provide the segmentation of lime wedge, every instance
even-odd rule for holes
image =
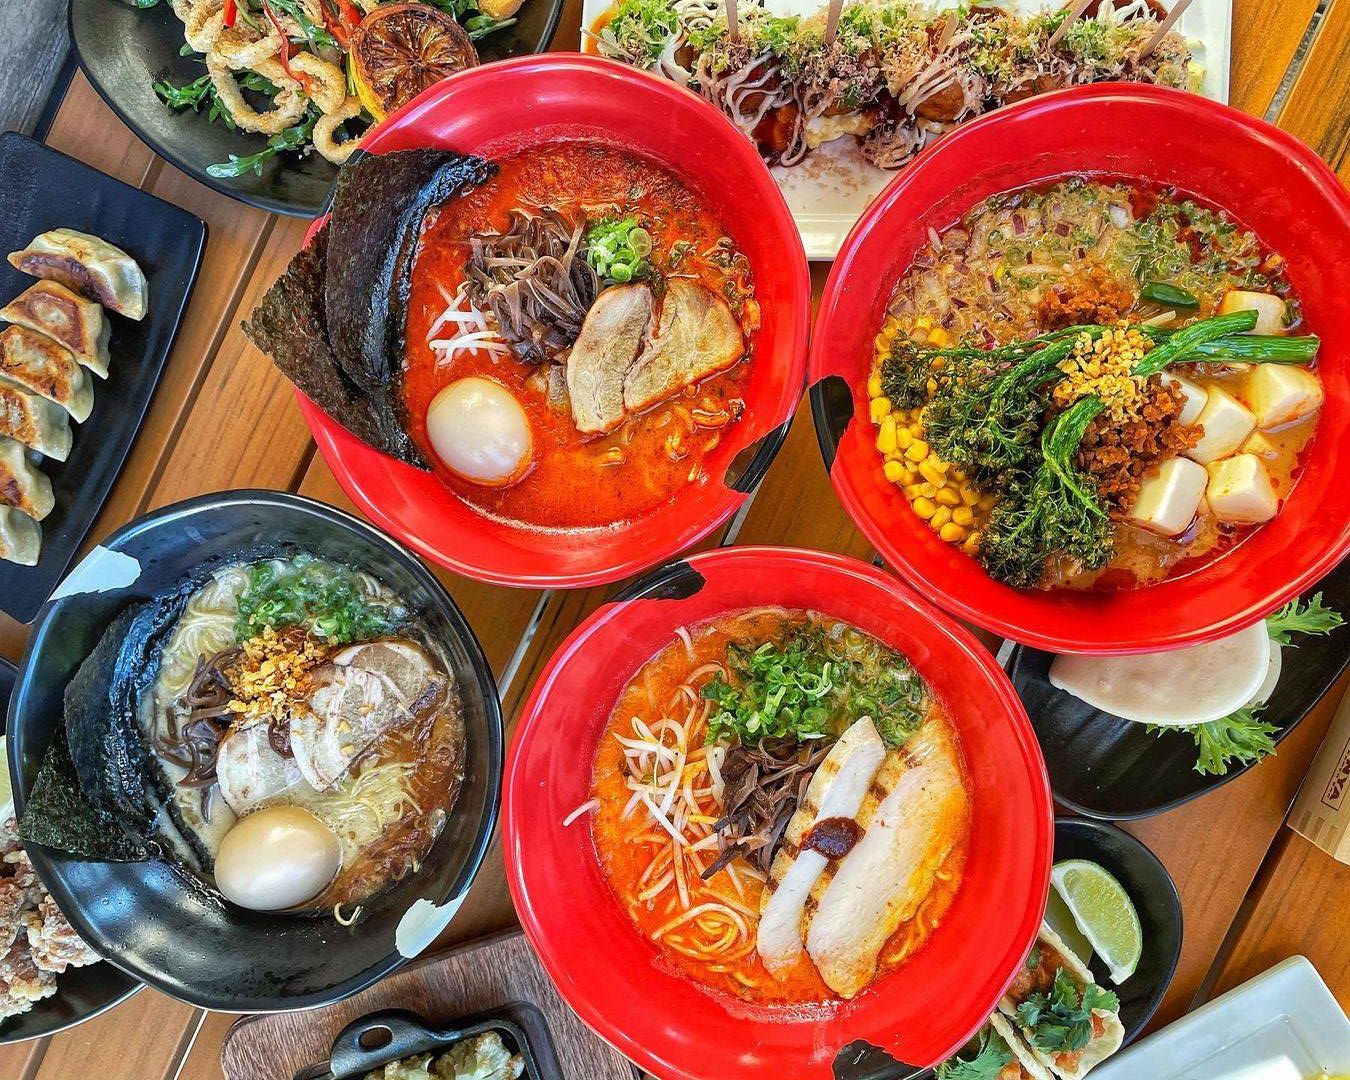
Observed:
[[[1052,888],[1048,897],[1045,915],[1045,921],[1059,936],[1068,948],[1086,964],[1089,964],[1095,951],[1093,945],[1083,934],[1079,928],[1070,909],[1058,892]]]
[[[1100,865],[1086,860],[1071,860],[1055,864],[1052,870],[1052,885],[1067,907],[1078,929],[1091,945],[1092,949],[1105,963],[1115,984],[1120,985],[1134,973],[1142,952],[1143,934],[1137,912],[1127,892],[1118,880]]]

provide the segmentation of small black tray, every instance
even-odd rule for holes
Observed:
[[[0,562],[0,607],[19,622],[30,623],[64,574],[103,505],[135,439],[161,375],[199,269],[206,236],[205,224],[193,215],[14,132],[0,135],[0,307],[37,280],[12,268],[2,256],[24,247],[35,235],[61,226],[96,235],[127,251],[146,273],[150,307],[139,323],[111,312],[110,375],[106,381],[93,375],[94,409],[84,424],[73,424],[74,444],[66,462],[43,458],[37,465],[52,481],[56,507],[42,523],[42,551],[36,567]]]
[[[1106,820],[1136,819],[1165,812],[1237,778],[1253,766],[1233,763],[1225,776],[1203,775],[1195,771],[1196,744],[1183,733],[1151,734],[1144,725],[1110,715],[1053,686],[1047,678],[1053,654],[1017,645],[1005,666],[1025,705],[1040,742],[1057,802],[1079,814]],[[1281,677],[1261,717],[1279,729],[1274,738],[1278,745],[1302,721],[1350,663],[1350,625],[1326,635],[1294,635],[1293,645],[1283,647]],[[1350,619],[1350,560],[1346,560],[1303,596],[1323,592],[1324,602]]]
[[[495,1010],[462,1018],[449,1027],[436,1028],[416,1014],[405,1010],[383,1010],[355,1020],[340,1032],[332,1044],[329,1061],[301,1069],[294,1080],[361,1080],[372,1071],[409,1056],[443,1052],[467,1038],[489,1031],[497,1031],[510,1051],[523,1057],[525,1080],[564,1080],[543,1014],[528,1002],[511,1002]]]

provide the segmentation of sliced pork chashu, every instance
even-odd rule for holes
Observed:
[[[807,907],[814,903],[806,937],[806,949],[825,983],[844,998],[852,998],[873,979],[882,948],[903,922],[909,920],[929,893],[942,862],[968,830],[970,810],[961,775],[958,749],[946,725],[927,722],[900,750],[888,752],[857,817],[864,834],[850,852],[833,867],[833,876],[818,881]]]
[[[329,789],[377,739],[394,728],[410,724],[445,691],[448,682],[425,651],[408,641],[380,641],[349,647],[336,655],[332,663],[316,670],[311,677],[315,688],[305,709],[292,718],[290,733],[291,748],[300,773],[311,786],[320,791]]]
[[[242,815],[285,794],[305,781],[294,758],[281,755],[271,744],[267,721],[261,721],[233,730],[221,741],[218,751],[216,769],[221,796],[236,814]]]
[[[815,884],[828,865],[828,859],[817,850],[800,848],[817,821],[840,818],[853,819],[858,814],[874,776],[885,757],[886,749],[870,718],[863,718],[848,728],[817,767],[803,799],[789,823],[771,868],[768,886],[762,896],[757,946],[764,965],[774,975],[788,970],[801,957],[806,904]]]
[[[627,372],[623,382],[623,407],[630,412],[640,412],[689,385],[729,368],[743,357],[745,349],[739,323],[728,305],[703,285],[685,278],[670,278],[667,282],[656,332],[651,342]]]
[[[566,380],[573,419],[580,433],[599,434],[615,429],[625,418],[625,380],[650,330],[653,310],[653,294],[646,284],[631,284],[612,287],[601,292],[587,314],[566,364]]]

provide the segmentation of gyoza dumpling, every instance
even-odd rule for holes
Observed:
[[[78,423],[86,420],[93,407],[93,393],[89,377],[70,351],[44,335],[26,327],[11,325],[0,332],[0,373],[35,393],[64,407]]]
[[[8,261],[18,270],[39,278],[53,280],[110,310],[136,320],[144,318],[147,301],[147,283],[141,268],[126,252],[98,237],[66,228],[58,228],[36,236],[24,250],[9,254]]]
[[[63,408],[46,399],[30,393],[11,379],[0,375],[0,435],[8,436],[55,460],[64,461],[68,456],[72,443],[69,415]]]
[[[34,284],[0,310],[0,319],[30,328],[46,335],[70,351],[79,363],[105,379],[108,374],[108,345],[110,329],[101,306],[93,301],[86,300],[57,282],[44,280]]]
[[[50,513],[54,505],[54,495],[49,478],[29,461],[25,447],[13,438],[0,437],[0,505],[13,508],[34,519],[41,520]]]
[[[31,566],[36,564],[40,555],[42,534],[41,527],[36,521],[17,510],[7,506],[0,506],[0,559]]]

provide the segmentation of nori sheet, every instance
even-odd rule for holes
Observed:
[[[356,385],[371,391],[391,384],[401,363],[411,271],[423,220],[429,210],[482,184],[496,172],[496,166],[480,158],[436,149],[416,149],[358,156],[340,171],[333,198],[325,278],[325,324],[340,367]]]
[[[37,776],[19,827],[22,839],[82,857],[115,862],[144,861],[155,853],[146,840],[125,829],[116,817],[95,808],[82,794],[63,728],[58,727]]]

